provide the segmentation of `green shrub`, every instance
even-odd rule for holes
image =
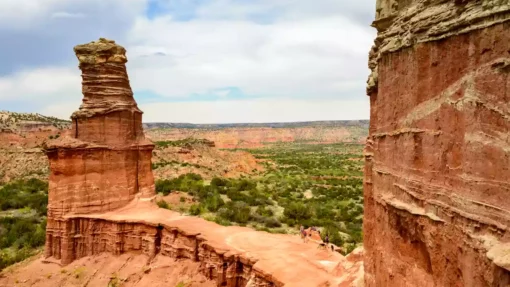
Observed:
[[[205,212],[204,209],[204,207],[200,204],[195,204],[190,207],[189,212],[192,216],[193,215],[197,216]]]
[[[34,178],[27,180],[19,180],[7,184],[0,189],[0,210],[18,209],[28,207],[37,211],[41,215],[45,215],[47,211],[48,193],[48,183]]]
[[[277,218],[270,217],[265,219],[264,225],[269,228],[277,228],[282,226],[282,225],[279,220],[275,219]]]
[[[247,223],[250,219],[250,213],[251,209],[245,202],[239,201],[230,201],[223,207],[218,210],[218,216],[222,218],[230,221],[239,223],[243,224]]]
[[[164,200],[161,200],[157,201],[157,203],[158,207],[166,209],[170,209],[170,208],[169,204],[165,201]]]
[[[209,211],[214,212],[218,211],[218,209],[225,205],[224,201],[218,193],[209,193],[209,196],[206,197],[204,202],[203,203],[204,205]]]
[[[270,217],[274,215],[274,212],[270,209],[264,206],[258,206],[255,212],[256,212],[256,214],[267,217]]]
[[[0,250],[0,270],[1,270],[6,267],[16,263],[24,260],[29,257],[33,256],[35,254],[35,250],[28,248],[23,248],[19,249],[15,252],[11,252],[10,250]]]
[[[213,186],[218,187],[222,187],[227,186],[228,182],[228,180],[222,178],[214,177],[211,181],[210,185]]]
[[[302,203],[300,202],[294,202],[285,207],[284,214],[284,216],[288,218],[296,221],[307,220],[311,218],[312,214],[309,208]]]
[[[173,191],[180,191],[187,192],[194,195],[203,187],[203,180],[201,176],[197,174],[191,173],[187,173],[189,174],[182,175],[176,178],[170,180],[166,179],[162,180],[157,180],[155,184],[156,186],[156,192],[161,193],[167,195]]]

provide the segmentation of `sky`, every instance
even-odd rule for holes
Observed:
[[[112,0],[0,0],[0,109],[19,112],[34,112],[67,119],[79,106],[82,100],[80,71],[72,47],[103,37],[114,40],[127,49],[127,69],[136,101],[144,113],[144,122],[228,123],[369,119],[369,98],[365,95],[368,55],[377,31],[370,26],[375,14],[375,0]]]

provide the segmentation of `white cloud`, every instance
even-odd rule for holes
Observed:
[[[139,90],[151,90],[165,97],[180,97],[228,86],[237,86],[247,94],[261,96],[332,97],[355,97],[357,93],[363,92],[368,70],[366,65],[373,35],[369,30],[361,28],[345,18],[335,17],[297,21],[278,22],[271,25],[262,25],[247,21],[236,20],[228,21],[207,21],[175,22],[169,17],[152,20],[139,18],[128,38],[128,55],[133,87]],[[158,50],[165,51],[166,57],[138,57]]]
[[[51,18],[71,18],[69,19],[76,18],[84,18],[86,15],[82,13],[71,13],[63,11],[59,12],[55,12],[51,14]]]
[[[81,82],[80,73],[78,69],[58,68],[42,68],[32,70],[22,71],[7,77],[0,77],[0,100],[15,100],[22,99],[28,103],[51,103],[65,101],[71,98],[75,98],[79,99],[81,94]]]
[[[50,11],[54,7],[65,1],[66,0],[39,0],[35,1],[31,0],[2,0],[0,3],[0,24],[4,25],[10,23],[10,29],[22,26],[29,29],[29,25],[40,19],[44,15]]]
[[[38,24],[44,23],[50,19],[65,18],[70,18],[82,15],[86,15],[88,11],[97,11],[101,10],[109,12],[106,17],[110,16],[114,18],[118,15],[126,16],[131,13],[136,12],[143,12],[146,4],[148,0],[0,0],[0,30],[4,29],[11,30],[15,29],[28,30],[36,30]]]

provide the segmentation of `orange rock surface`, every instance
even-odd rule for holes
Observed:
[[[138,196],[149,197],[154,195],[154,181],[151,171],[151,155],[154,145],[144,138],[141,120],[143,114],[138,108],[132,94],[125,66],[126,60],[124,48],[111,41],[102,39],[97,42],[76,46],[75,51],[80,63],[83,81],[83,102],[79,110],[72,115],[73,124],[71,134],[46,143],[45,150],[50,162],[49,193],[48,213],[50,230],[54,220],[65,214],[76,213],[84,214],[95,212],[109,211],[123,206]]]
[[[510,168],[510,97],[510,5],[508,1],[405,1],[379,0],[375,25],[379,32],[370,56],[371,75],[367,84],[371,103],[370,135],[366,146],[364,235],[366,287],[489,286],[510,286],[510,231]]]
[[[137,107],[130,90],[125,67],[125,50],[110,40],[101,39],[75,48],[83,74],[83,105],[73,115],[73,127],[71,135],[62,137],[47,143],[46,148],[51,170],[49,192],[48,219],[44,259],[39,259],[10,271],[10,275],[0,278],[0,285],[11,286],[12,282],[26,286],[56,286],[50,284],[63,284],[67,286],[94,286],[105,283],[106,272],[116,269],[124,275],[111,274],[108,283],[123,275],[125,286],[159,286],[191,281],[194,286],[262,287],[277,286],[359,286],[363,274],[360,252],[347,259],[338,253],[319,247],[317,243],[304,243],[297,235],[281,235],[255,231],[244,227],[223,227],[196,217],[185,216],[156,206],[154,202],[154,186],[150,163],[153,145],[145,139],[141,126],[141,112]],[[55,272],[55,264],[96,270],[85,275],[85,271],[76,271],[75,279],[84,278],[82,282],[62,275],[44,279],[41,274]],[[168,273],[162,272],[158,267],[159,262],[166,262]],[[157,276],[144,275],[152,272],[153,268]],[[19,282],[18,278],[23,276],[25,281]],[[126,260],[122,265],[119,257]]]

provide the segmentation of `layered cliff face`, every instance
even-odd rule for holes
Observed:
[[[75,213],[83,214],[109,211],[124,206],[137,196],[148,197],[154,195],[154,182],[151,171],[151,153],[154,145],[144,138],[141,121],[142,113],[138,108],[131,90],[125,66],[126,61],[125,49],[109,40],[102,39],[98,41],[76,46],[75,50],[82,73],[84,98],[79,110],[72,115],[72,131],[70,137],[62,137],[47,144],[45,148],[49,159],[51,172],[49,181],[50,187],[48,211],[49,218],[59,218],[66,214]]]
[[[367,129],[363,124],[348,126],[342,126],[340,122],[337,126],[321,126],[319,125],[311,127],[241,127],[215,128],[174,128],[152,129],[145,130],[147,134],[153,141],[179,140],[188,138],[201,139],[207,139],[215,142],[217,148],[255,148],[262,147],[270,143],[290,143],[294,142],[307,143],[329,143],[348,142],[363,143],[367,135]]]
[[[379,33],[371,52],[369,65],[372,70],[367,89],[371,103],[370,134],[366,148],[364,233],[366,286],[510,286],[510,235],[508,228],[510,221],[510,104],[510,3],[506,1],[435,1],[417,0],[411,1],[379,0],[377,4],[377,18],[374,24]]]
[[[73,124],[71,136],[64,136],[46,143],[45,150],[50,163],[48,221],[46,239],[46,256],[52,256],[58,259],[64,254],[62,262],[69,263],[75,255],[71,241],[68,216],[74,214],[86,214],[110,211],[124,206],[136,198],[146,198],[154,195],[154,181],[151,170],[151,156],[154,145],[144,138],[141,121],[141,112],[137,107],[130,88],[125,65],[126,61],[125,50],[110,40],[102,39],[98,41],[74,47],[82,71],[83,85],[83,102],[79,110],[72,115]]]

